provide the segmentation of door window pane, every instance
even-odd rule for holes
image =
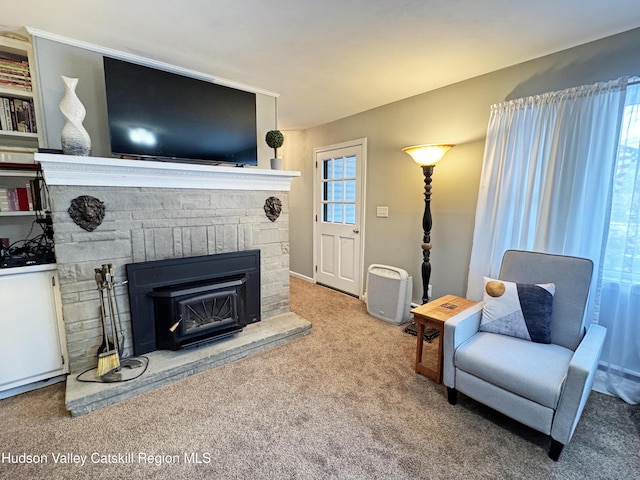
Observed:
[[[356,182],[356,156],[350,156],[348,157],[341,157],[323,160],[322,207],[322,221],[326,222],[344,224],[355,224]]]
[[[343,212],[343,205],[341,204],[335,204],[334,207],[334,212],[333,223],[343,223],[343,217],[344,219]]]
[[[340,202],[344,200],[344,182],[342,181],[334,181],[333,184],[333,200],[337,202]]]
[[[356,176],[356,158],[355,156],[351,156],[346,158],[345,169],[345,178],[355,178]]]
[[[345,186],[345,191],[344,200],[347,201],[351,202],[355,202],[356,198],[356,181],[354,180],[348,180],[344,182]]]
[[[323,221],[328,222],[332,222],[333,220],[333,204],[329,204],[325,203],[323,206]]]
[[[342,158],[337,158],[333,160],[334,163],[333,174],[332,178],[335,179],[343,178],[344,176],[344,159]]]
[[[326,160],[324,161],[323,162],[323,179],[329,179],[331,178],[333,161],[331,160]]]
[[[345,219],[344,223],[346,224],[355,225],[355,204],[345,204]]]

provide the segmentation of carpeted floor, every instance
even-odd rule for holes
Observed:
[[[444,387],[412,372],[416,338],[403,333],[402,328],[368,316],[363,302],[337,292],[291,278],[291,309],[313,323],[312,334],[300,340],[186,379],[74,419],[65,412],[63,383],[0,401],[0,478],[5,479],[248,479],[615,479],[640,478],[640,413],[638,408],[604,395],[592,393],[573,440],[566,446],[558,463],[547,458],[548,439],[462,396],[455,407],[448,405]]]

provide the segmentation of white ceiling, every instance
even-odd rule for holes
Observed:
[[[284,129],[303,128],[321,124],[512,65],[640,26],[640,2],[633,0],[209,0],[37,0],[24,1],[6,0],[0,10],[0,30],[12,30],[26,26],[74,39],[172,64],[279,94],[279,128]]]

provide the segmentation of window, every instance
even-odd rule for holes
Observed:
[[[627,283],[640,284],[640,170],[638,166],[638,155],[640,148],[640,104],[636,103],[632,89],[638,88],[631,86],[627,96],[627,101],[622,118],[620,138],[612,192],[611,214],[603,272],[603,280]]]
[[[331,223],[355,225],[356,203],[356,156],[348,156],[329,159],[323,161],[322,200],[322,221]]]

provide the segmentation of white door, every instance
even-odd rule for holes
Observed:
[[[329,286],[359,297],[362,296],[363,216],[364,188],[363,182],[366,150],[366,139],[360,139],[355,141],[314,150],[316,168],[315,195],[315,230],[314,239],[315,279],[317,283]]]

